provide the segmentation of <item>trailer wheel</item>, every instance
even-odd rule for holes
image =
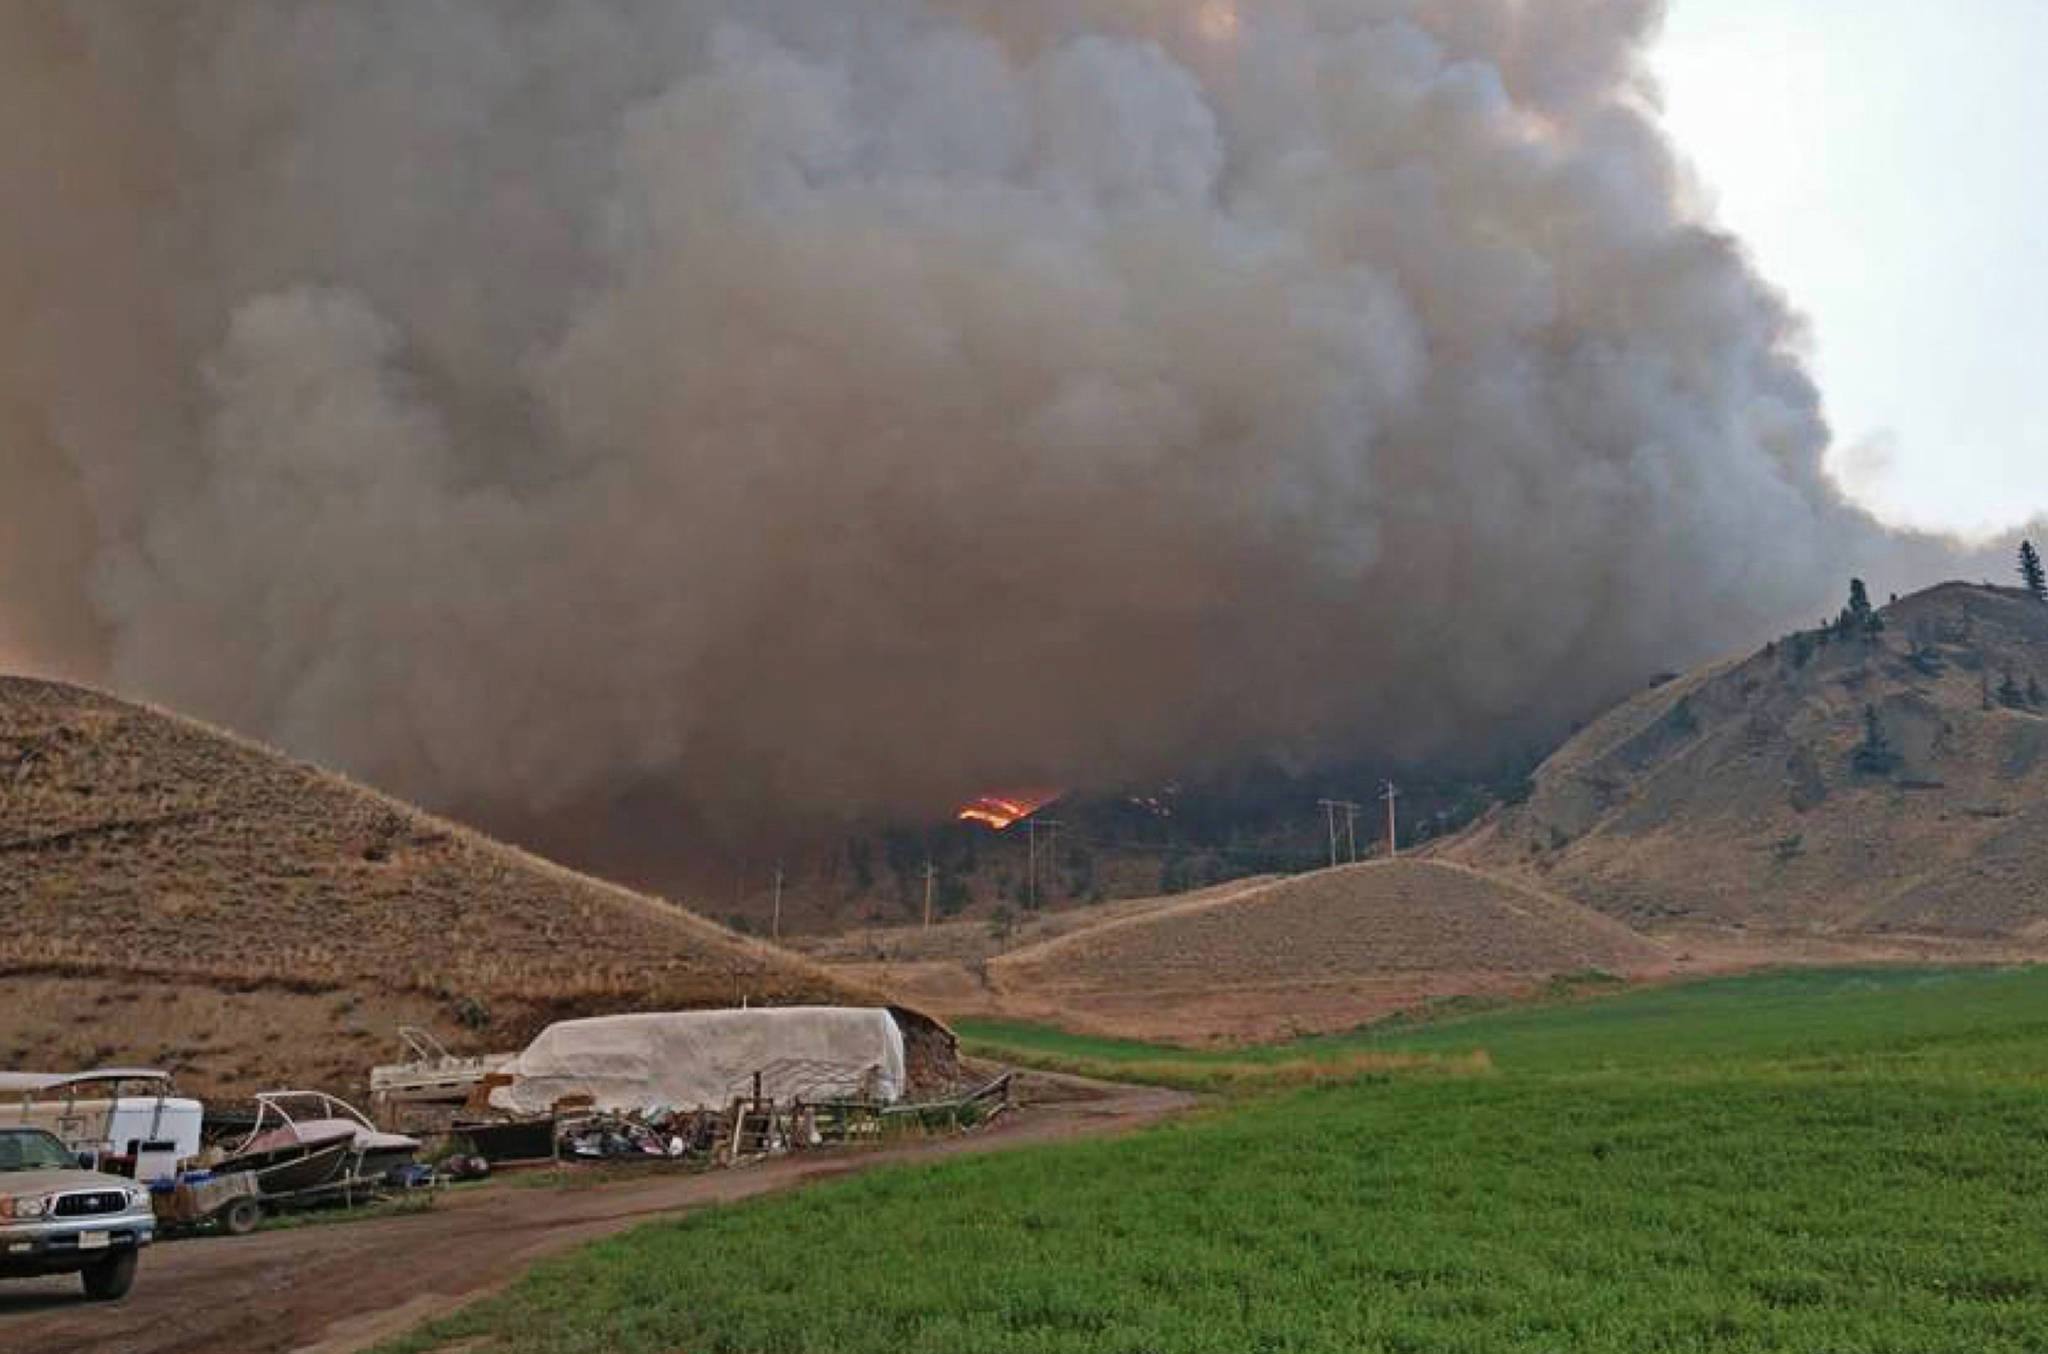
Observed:
[[[257,1199],[247,1196],[234,1200],[221,1215],[222,1229],[230,1236],[245,1236],[255,1231],[262,1218],[262,1207]]]

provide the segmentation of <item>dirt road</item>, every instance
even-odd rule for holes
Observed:
[[[203,1238],[158,1245],[145,1255],[136,1288],[124,1302],[99,1307],[79,1300],[76,1278],[0,1282],[0,1354],[350,1354],[455,1308],[512,1279],[540,1257],[661,1217],[895,1163],[977,1154],[1137,1127],[1184,1109],[1191,1099],[1177,1092],[1032,1076],[1029,1106],[975,1134],[932,1144],[840,1155],[792,1158],[732,1171],[650,1178],[586,1189],[499,1188],[450,1196],[430,1212],[362,1223],[270,1232],[239,1239]]]

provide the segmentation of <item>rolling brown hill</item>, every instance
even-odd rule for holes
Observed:
[[[1640,694],[1583,731],[1540,768],[1527,802],[1501,811],[1447,850],[1453,858],[1525,879],[1647,930],[1704,927],[1862,938],[1925,936],[2014,941],[2015,952],[2048,938],[2048,704],[2027,699],[2048,685],[2048,608],[2013,590],[1950,583],[1881,609],[1882,633],[1845,638],[1811,632]]]
[[[1009,925],[978,917],[939,921],[929,927],[875,927],[826,936],[801,936],[788,941],[794,948],[857,983],[878,987],[922,1008],[950,1017],[1019,1016],[1061,1023],[1072,1015],[1064,1006],[1033,1001],[1028,992],[1003,994],[990,985],[991,962],[1010,951],[1028,949],[1063,936],[1131,918],[1233,895],[1273,882],[1271,876],[1248,878],[1182,894],[1129,898],[1086,907],[1029,912]]]
[[[1179,894],[1125,898],[1086,906],[1028,912],[1006,927],[983,917],[940,920],[929,927],[904,926],[873,927],[831,935],[797,937],[786,941],[790,947],[831,966],[866,963],[946,963],[982,965],[1002,954],[1035,946],[1073,933],[1148,914],[1228,897],[1275,882],[1280,876],[1253,876]]]
[[[393,1052],[396,1024],[426,1025],[454,1046],[516,1047],[548,1020],[603,1011],[873,998],[862,988],[799,957],[743,938],[669,904],[572,873],[317,769],[184,719],[66,685],[0,677],[0,1005],[0,1066],[59,1068],[116,1061],[169,1065],[199,1091],[243,1094],[277,1084],[352,1085]]]
[[[1001,956],[990,963],[996,986],[1045,990],[1197,990],[1211,986],[1290,985],[1396,974],[1504,973],[1545,975],[1595,968],[1624,969],[1662,963],[1664,952],[1623,925],[1557,898],[1441,862],[1401,860],[1326,870],[1105,923]]]
[[[1091,924],[1061,927],[1055,936],[990,956],[949,956],[964,940],[917,947],[904,938],[861,959],[859,950],[839,950],[833,957],[864,979],[887,983],[941,1012],[1035,1019],[1104,1033],[1193,1043],[1273,1038],[1343,1029],[1445,996],[1524,991],[1551,977],[1597,969],[1622,974],[1667,973],[1672,959],[1662,947],[1615,921],[1538,890],[1443,861],[1400,860],[1218,887],[1198,895],[1123,904]]]

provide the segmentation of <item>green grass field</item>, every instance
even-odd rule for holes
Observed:
[[[1066,1351],[1429,1351],[1808,1351],[1838,1354],[2048,1350],[2048,970],[1780,973],[1468,1015],[1272,1049],[1197,1055],[1010,1027],[971,1027],[971,1040],[1055,1061],[1167,1068],[1344,1061],[1363,1052],[1490,1055],[1491,1071],[1396,1071],[1229,1099],[1188,1119],[1128,1138],[889,1171],[652,1226],[542,1267],[510,1291],[399,1346],[504,1351],[690,1351],[694,1354],[1061,1354]]]
[[[1114,1076],[1137,1064],[1157,1064],[1194,1080],[1208,1067],[1343,1062],[1362,1053],[1448,1058],[1483,1050],[1501,1073],[1580,1076],[1642,1071],[1674,1076],[1867,1070],[1899,1074],[2034,1076],[2048,1075],[2048,969],[1938,969],[1882,967],[1866,969],[1790,970],[1665,987],[1590,994],[1577,986],[1555,999],[1465,1013],[1457,1006],[1426,1020],[1382,1022],[1356,1033],[1253,1048],[1194,1052],[1135,1042],[1076,1036],[1043,1027],[982,1021],[959,1021],[957,1028],[969,1050],[1053,1069]]]

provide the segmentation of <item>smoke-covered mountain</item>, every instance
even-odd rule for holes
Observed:
[[[1460,755],[1563,726],[1658,669],[1697,663],[1813,611],[1847,567],[1889,590],[1939,575],[1947,547],[1890,536],[1842,500],[1821,469],[1829,435],[1796,316],[1717,226],[1661,128],[1643,56],[1662,15],[1657,0],[1299,0],[1000,4],[992,0],[593,0],[330,5],[319,0],[41,0],[0,9],[0,218],[0,667],[77,675],[201,714],[426,801],[503,821],[583,822],[644,852],[684,814],[736,832],[774,821],[938,812],[993,786],[1137,784],[1261,758]]]

